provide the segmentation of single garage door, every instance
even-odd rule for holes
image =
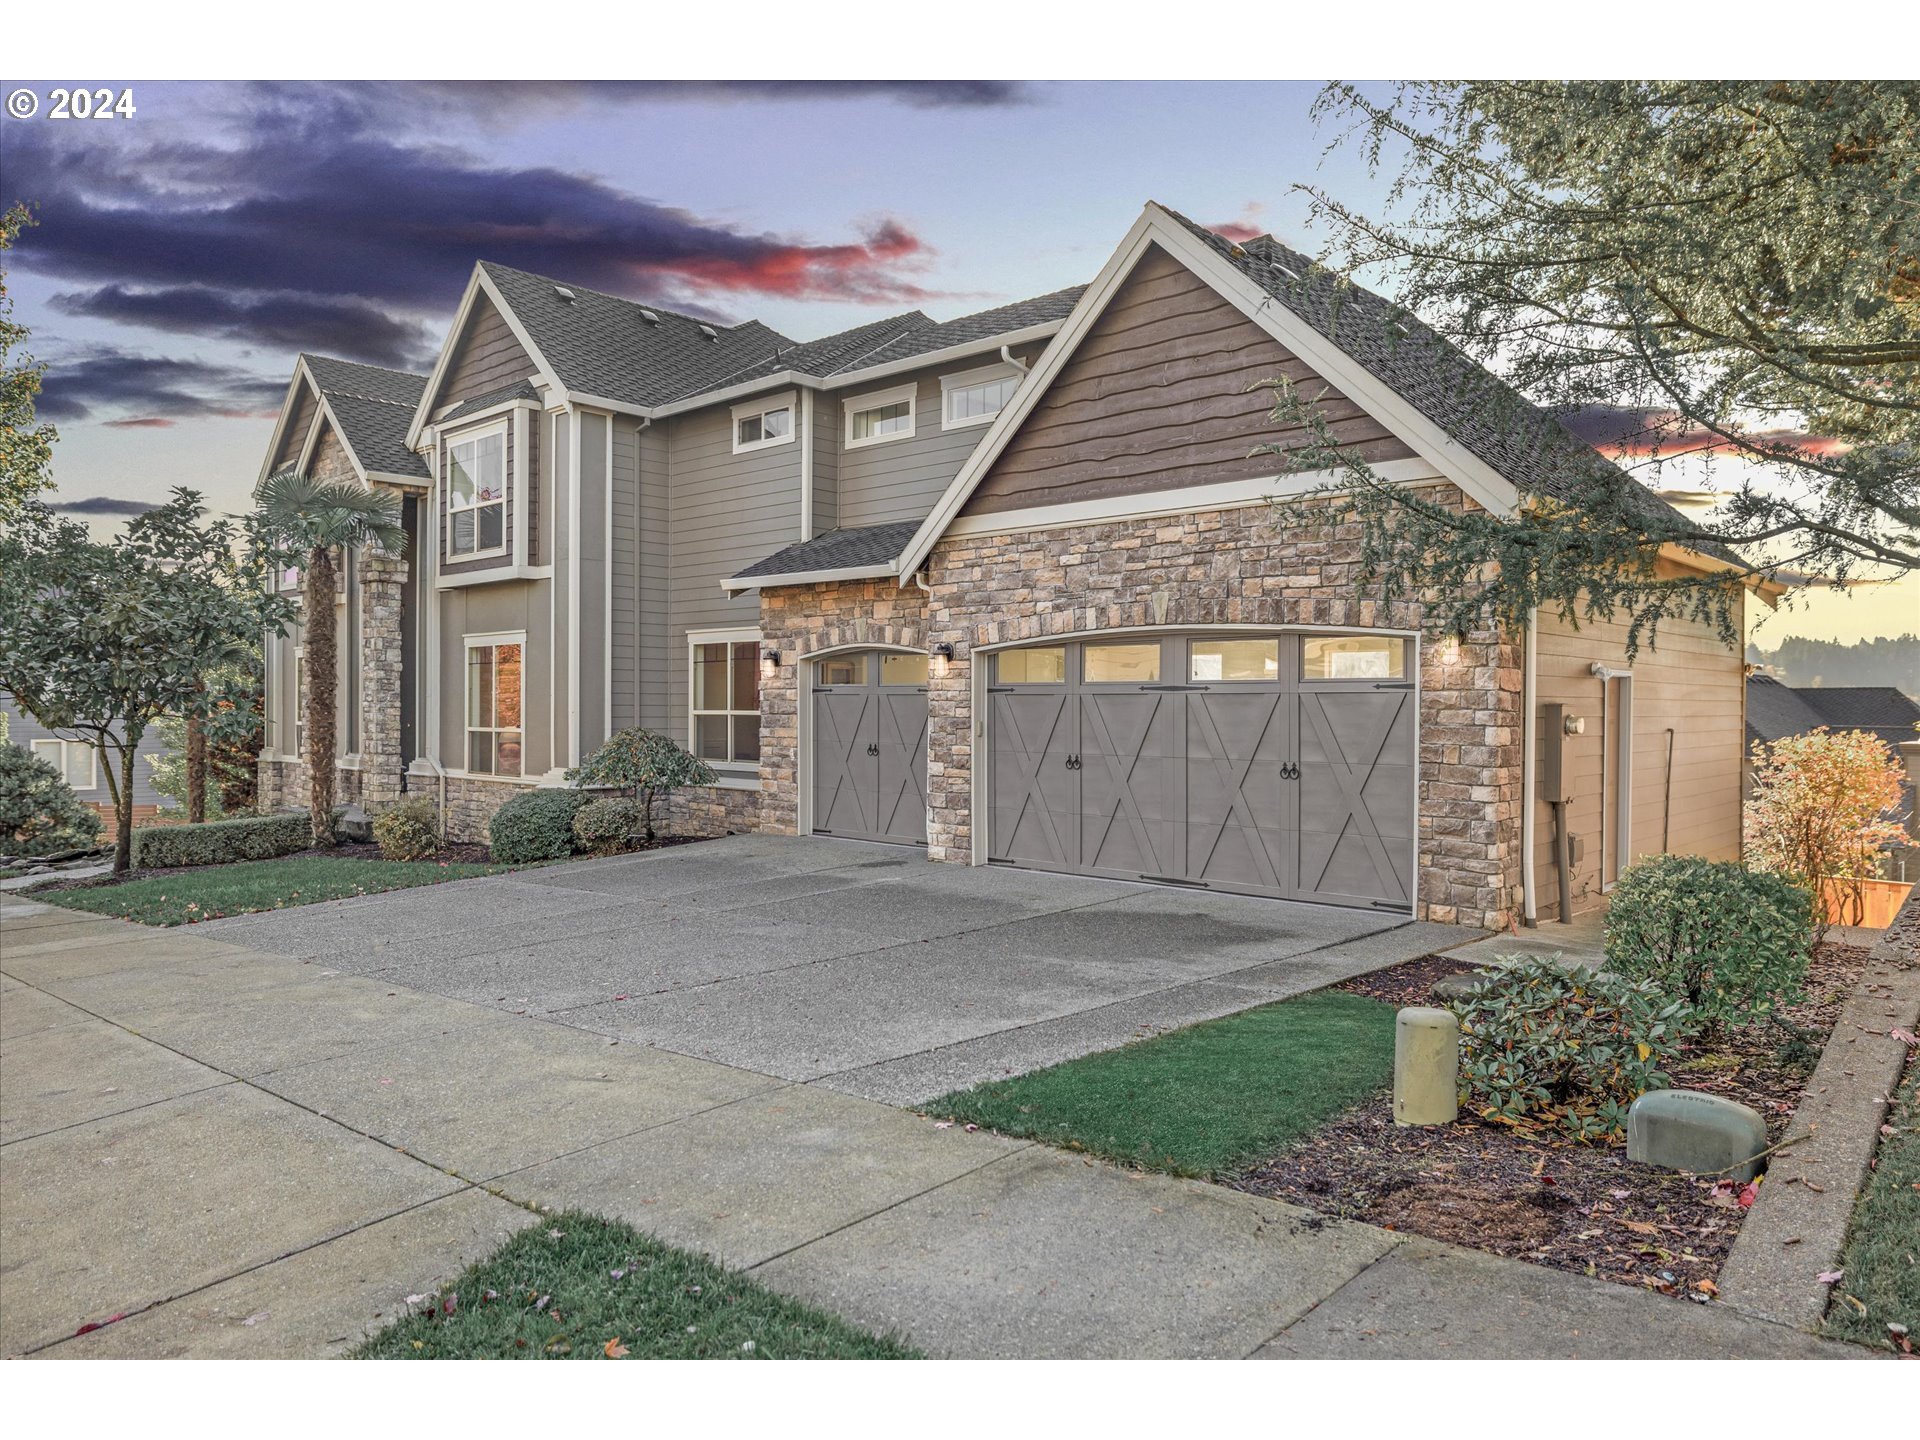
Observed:
[[[1230,635],[1091,640],[999,652],[989,684],[989,860],[1029,866],[1376,908],[1408,909],[1412,900],[1417,723],[1410,640],[1383,635]]]
[[[813,830],[818,833],[918,845],[926,844],[927,655],[920,653],[869,651],[834,656],[814,662],[812,713]]]

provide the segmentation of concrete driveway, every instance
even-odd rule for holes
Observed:
[[[740,836],[636,856],[587,862],[204,924],[195,934],[361,974],[427,992],[895,1104],[915,1104],[952,1089],[1113,1046],[1144,1034],[1251,1007],[1474,938],[1474,932],[1367,912],[1036,872],[933,864],[905,849],[829,839]]]

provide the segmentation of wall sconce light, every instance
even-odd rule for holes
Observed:
[[[761,671],[763,678],[770,679],[774,676],[780,663],[780,655],[776,647],[766,647],[761,650]]]
[[[1459,663],[1463,636],[1458,630],[1448,633],[1442,644],[1441,651],[1442,664],[1450,667]]]
[[[941,676],[945,675],[954,658],[954,647],[949,643],[937,643],[932,648],[932,655],[934,662],[934,674]]]

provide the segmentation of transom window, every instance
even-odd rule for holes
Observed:
[[[506,443],[505,431],[496,431],[452,443],[448,448],[448,500],[449,518],[447,550],[450,559],[500,553],[505,549]]]
[[[95,766],[96,754],[93,748],[81,742],[56,738],[45,738],[32,740],[32,753],[58,770],[69,787],[76,791],[96,789],[98,782]]]
[[[731,639],[697,643],[692,646],[692,746],[694,755],[709,762],[751,764],[759,761],[759,643],[757,639]]]
[[[997,679],[1004,684],[1064,684],[1066,676],[1066,652],[1063,646],[1006,651],[995,657]]]
[[[472,773],[518,777],[523,774],[523,745],[522,712],[524,637],[468,639],[467,649],[467,769]]]
[[[792,394],[744,404],[732,408],[733,452],[739,453],[788,442],[794,438],[794,404]]]
[[[1280,641],[1276,638],[1235,640],[1193,640],[1190,650],[1190,679],[1195,682],[1226,681],[1274,681],[1278,679],[1280,662]]]
[[[1087,644],[1083,648],[1083,680],[1088,683],[1154,683],[1160,680],[1161,646],[1157,641],[1134,643]]]
[[[943,399],[943,428],[955,428],[985,424],[991,421],[1012,397],[1022,377],[1020,372],[1002,366],[942,377]]]
[[[916,386],[908,385],[886,391],[855,397],[844,402],[847,418],[846,445],[852,448],[912,437],[915,432],[915,408]]]

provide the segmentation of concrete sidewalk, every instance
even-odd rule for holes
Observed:
[[[949,1128],[863,1097],[695,1058],[180,931],[158,931],[9,899],[0,915],[0,1352],[52,1356],[319,1356],[337,1353],[530,1221],[530,1206],[584,1205],[749,1269],[765,1283],[871,1327],[898,1329],[931,1354],[961,1356],[1803,1356],[1860,1354],[1784,1327],[1401,1236],[1197,1182],[1132,1173],[1037,1145]]]

